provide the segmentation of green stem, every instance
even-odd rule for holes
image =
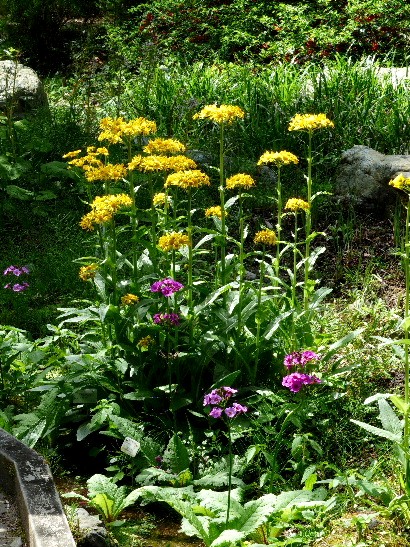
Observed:
[[[193,337],[193,319],[192,315],[193,289],[193,252],[192,229],[192,219],[191,215],[192,207],[192,199],[191,190],[188,188],[188,225],[187,229],[188,235],[188,289],[188,305],[189,327],[189,331],[190,347],[192,347]]]
[[[219,191],[220,193],[221,217],[221,284],[223,287],[226,283],[226,260],[225,256],[226,252],[226,222],[225,207],[224,186],[225,182],[224,167],[224,125],[225,124],[221,123],[220,128],[220,150],[219,159],[220,181]]]
[[[151,231],[152,253],[152,257],[153,271],[157,273],[157,251],[156,244],[157,246],[156,227],[157,215],[155,207],[153,201],[154,191],[154,187],[151,173],[149,176],[149,188],[151,203]]]
[[[298,231],[297,212],[295,212],[294,238],[293,255],[293,269],[292,292],[292,307],[295,308],[296,306],[296,296],[297,274],[297,237]]]
[[[309,209],[306,211],[305,232],[306,239],[305,248],[304,279],[304,308],[307,312],[309,301],[309,268],[310,246],[311,220],[311,212],[312,190],[312,132],[309,130],[308,158],[307,156],[308,167],[307,188],[307,201],[309,205]]]
[[[262,290],[265,273],[265,248],[263,245],[262,257],[260,265],[260,277],[258,290],[257,297],[257,301],[256,324],[257,322],[256,338],[255,342],[256,346],[255,359],[254,368],[252,372],[252,382],[255,383],[256,379],[258,366],[259,356],[260,337],[261,321],[261,308]]]
[[[228,465],[229,465],[228,472],[228,496],[227,505],[226,526],[226,530],[228,527],[230,510],[231,500],[232,478],[232,469],[233,465],[232,456],[232,443],[231,430],[229,420],[227,424],[228,430],[228,450],[229,448],[228,457],[229,458]]]
[[[405,404],[404,427],[403,450],[405,457],[405,483],[408,495],[410,492],[410,470],[409,447],[410,422],[409,417],[409,410],[408,408],[410,399],[409,372],[409,347],[406,343],[404,348],[405,354]],[[405,339],[409,339],[409,328],[408,324],[410,304],[410,244],[409,240],[410,208],[410,194],[406,212],[405,241],[404,267],[405,271],[405,285],[406,291],[404,321],[404,333]]]
[[[242,193],[240,188],[239,193],[239,206],[240,224],[239,228],[240,232],[240,238],[239,261],[239,299],[238,304],[237,325],[237,329],[238,337],[240,337],[242,325],[241,326],[242,318],[242,294],[243,290],[244,270],[244,225],[242,199],[241,193]]]
[[[137,222],[136,208],[135,197],[135,190],[133,178],[133,172],[131,172],[129,184],[130,196],[132,200],[131,213],[131,232],[132,254],[133,273],[133,277],[134,285],[137,286],[138,272],[137,247],[137,236],[136,238]],[[129,163],[132,158],[132,154],[131,139],[128,139],[127,144],[128,158]]]
[[[277,210],[278,208],[277,217],[277,240],[276,253],[275,274],[278,279],[279,278],[280,256],[281,227],[282,207],[281,181],[281,170],[279,166],[278,168],[277,191]]]

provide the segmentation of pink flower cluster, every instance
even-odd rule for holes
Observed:
[[[204,400],[203,402],[204,406],[210,405],[214,406],[210,411],[209,415],[214,418],[221,418],[224,413],[229,418],[233,418],[241,413],[245,413],[249,410],[247,407],[235,402],[231,406],[227,406],[230,398],[237,393],[236,389],[229,387],[221,387],[212,391],[204,396]]]
[[[321,357],[313,351],[308,350],[301,352],[294,352],[290,354],[285,356],[284,361],[284,365],[288,368],[299,366],[304,366],[308,363],[313,360],[319,360]]]
[[[168,297],[181,290],[184,288],[184,285],[177,281],[171,278],[166,278],[156,282],[152,284],[150,288],[151,292],[161,292],[164,296]]]
[[[162,324],[169,325],[178,326],[180,321],[180,316],[176,313],[158,313],[153,315],[153,320],[155,324]]]
[[[304,372],[295,371],[284,377],[281,384],[295,393],[299,392],[303,386],[312,384],[321,383],[321,381],[315,374],[308,374]],[[306,350],[304,351],[297,351],[285,356],[284,361],[284,366],[289,369],[299,367],[303,369],[308,363],[315,362],[321,359],[321,356],[310,350]]]
[[[30,272],[29,268],[25,266],[18,267],[11,265],[4,270],[3,275],[13,275],[19,277],[24,274],[29,274]],[[29,287],[29,283],[26,282],[18,283],[13,284],[8,282],[4,287],[5,289],[9,289],[15,292],[20,292],[24,291]]]
[[[295,393],[299,392],[304,385],[308,385],[317,383],[321,383],[321,380],[316,376],[303,373],[295,372],[291,374],[284,377],[282,381],[282,385],[288,388]]]

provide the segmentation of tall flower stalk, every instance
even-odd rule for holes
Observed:
[[[210,393],[205,395],[203,403],[204,406],[211,406],[212,408],[208,415],[215,419],[226,418],[228,445],[228,491],[227,508],[225,525],[228,529],[231,501],[232,479],[233,458],[232,447],[231,420],[237,416],[248,411],[247,407],[235,402],[231,404],[231,398],[237,393],[236,389],[229,387],[221,387],[211,391]]]
[[[225,127],[231,124],[238,119],[243,119],[245,115],[244,111],[239,107],[232,105],[219,105],[206,105],[199,113],[194,115],[193,119],[208,119],[219,125],[219,185],[220,205],[222,213],[221,220],[221,265],[220,278],[222,286],[226,284],[226,223],[225,200],[225,177],[224,154]]]
[[[265,275],[265,246],[277,246],[277,237],[274,231],[269,229],[259,231],[255,234],[254,241],[255,244],[263,246],[261,259],[260,262],[260,275],[257,296],[256,328],[256,335],[255,344],[256,348],[255,353],[254,367],[251,373],[251,380],[254,384],[256,380],[259,362],[260,340],[260,333],[262,321],[262,310],[261,308],[263,287]]]
[[[282,223],[282,197],[281,174],[281,167],[287,165],[292,164],[298,164],[299,160],[295,155],[285,150],[279,152],[267,151],[261,156],[258,162],[258,166],[265,165],[275,165],[277,168],[277,213],[276,232],[277,236],[276,251],[275,272],[276,278],[279,278],[280,270],[281,239]]]
[[[310,290],[309,286],[310,258],[311,228],[311,206],[313,197],[312,192],[312,136],[314,131],[323,128],[334,128],[333,122],[327,118],[325,114],[296,114],[289,124],[288,131],[306,131],[308,134],[308,141],[307,164],[308,171],[307,176],[307,202],[310,208],[306,211],[305,230],[305,246],[304,269],[304,308],[307,312],[309,305]]]
[[[410,333],[410,178],[405,178],[401,173],[388,183],[393,187],[406,192],[408,196],[406,208],[406,215],[404,239],[403,265],[405,278],[405,305],[403,322],[404,326],[404,338],[408,342]],[[410,409],[410,350],[407,342],[404,346],[404,420],[403,446],[403,450],[405,461],[405,483],[408,495],[410,493],[410,456],[409,452],[410,444],[410,415],[409,417]]]

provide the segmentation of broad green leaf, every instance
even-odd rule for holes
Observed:
[[[376,435],[380,437],[386,438],[396,443],[400,443],[401,439],[401,435],[392,433],[392,432],[379,428],[363,422],[351,419],[350,421],[361,427],[367,431]]]
[[[402,430],[404,426],[403,422],[399,418],[389,404],[385,399],[379,399],[378,403],[379,407],[379,419],[381,420],[383,428],[391,432],[391,433],[401,435]]]

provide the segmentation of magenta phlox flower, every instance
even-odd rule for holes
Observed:
[[[282,381],[282,385],[287,388],[291,391],[295,393],[300,391],[304,385],[309,385],[317,383],[321,383],[321,380],[315,375],[311,375],[299,372],[295,372],[291,374],[284,377]]]
[[[208,394],[204,396],[204,406],[209,405],[216,405],[220,403],[223,399],[215,389]]]
[[[161,292],[164,296],[168,297],[181,290],[184,288],[184,285],[177,281],[171,278],[166,278],[156,282],[152,284],[150,288],[151,292]]]
[[[238,403],[232,403],[234,404],[230,407],[225,408],[225,413],[229,418],[233,418],[239,414],[244,413],[248,411],[248,408]]]
[[[180,322],[180,316],[176,313],[158,313],[153,315],[153,320],[155,324],[162,324],[167,325],[178,326]]]
[[[215,406],[210,412],[209,415],[212,417],[217,419],[221,417],[223,412],[223,409]]]
[[[235,402],[231,406],[227,406],[228,402],[232,396],[236,394],[238,390],[224,385],[223,387],[217,388],[204,396],[203,404],[204,406],[211,405],[218,405],[211,409],[209,415],[214,418],[220,418],[224,414],[229,418],[233,418],[239,414],[244,413],[248,411],[247,407]]]
[[[26,282],[21,283],[23,284],[15,283],[17,284],[11,284],[9,283],[4,286],[5,289],[9,289],[13,291],[14,292],[22,292],[26,290],[29,286],[30,285]]]
[[[311,361],[320,359],[320,355],[310,350],[308,350],[301,352],[294,352],[285,356],[284,361],[284,366],[290,369],[290,368],[300,366],[298,365],[304,366]]]
[[[17,267],[13,265],[11,265],[5,269],[3,273],[3,275],[7,275],[11,274],[12,275],[19,276],[23,274],[29,274],[30,272],[29,268],[25,266],[21,267]]]

